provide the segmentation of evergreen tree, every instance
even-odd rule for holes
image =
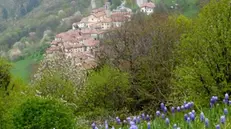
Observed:
[[[4,9],[3,7],[2,12],[2,18],[6,20],[8,19],[8,12],[5,7]]]

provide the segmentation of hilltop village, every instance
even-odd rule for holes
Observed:
[[[55,39],[49,44],[51,45],[46,51],[46,57],[51,58],[55,55],[61,55],[65,58],[69,58],[73,60],[75,64],[85,69],[89,69],[94,67],[97,65],[96,60],[96,56],[99,51],[100,43],[100,39],[102,39],[105,33],[109,32],[109,31],[120,27],[126,22],[130,21],[133,14],[132,10],[124,6],[124,2],[122,5],[111,11],[110,8],[110,2],[105,2],[104,7],[98,8],[93,8],[89,16],[82,18],[80,22],[73,23],[72,30],[67,31],[56,35]],[[154,12],[155,4],[151,2],[147,2],[140,5],[140,11],[145,14],[149,15]]]

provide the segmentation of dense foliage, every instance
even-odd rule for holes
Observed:
[[[230,88],[231,84],[230,83],[231,78],[230,71],[231,67],[230,64],[231,58],[230,60],[231,36],[231,8],[229,0],[222,0],[219,2],[213,1],[204,8],[195,22],[193,30],[182,37],[180,44],[177,49],[177,55],[179,63],[176,67],[175,72],[175,79],[174,77],[175,84],[179,89],[176,90],[183,91],[179,94],[185,94],[188,98],[192,99],[197,100],[198,103],[203,104],[207,100],[210,95],[216,94],[220,96],[226,92],[230,93],[231,89]],[[204,101],[200,99],[205,97]],[[182,90],[186,88],[188,90]]]
[[[76,126],[75,125],[74,117],[71,110],[66,107],[61,103],[57,101],[53,100],[46,99],[40,98],[32,98],[34,99],[29,99],[18,108],[14,113],[13,120],[14,128],[17,129],[39,129],[50,128],[50,129],[57,128],[68,129],[72,129]]]

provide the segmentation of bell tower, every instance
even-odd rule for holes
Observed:
[[[96,4],[95,0],[91,0],[91,5],[92,9],[95,9],[96,8]]]
[[[110,0],[105,0],[105,4],[104,7],[105,5],[105,10],[107,17],[110,17],[111,12],[110,8],[111,4]]]

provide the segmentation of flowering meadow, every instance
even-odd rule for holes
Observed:
[[[96,124],[94,121],[92,124],[92,129],[231,129],[231,113],[230,115],[231,107],[231,100],[229,100],[229,95],[226,93],[222,103],[218,101],[221,100],[216,96],[212,96],[208,105],[211,105],[208,108],[203,110],[195,107],[197,106],[192,102],[184,102],[181,106],[173,107],[166,107],[164,103],[160,103],[160,110],[156,111],[156,114],[153,116],[146,114],[142,113],[142,114],[136,116],[132,116],[128,117],[124,120],[123,120],[118,117],[117,117],[112,121],[105,121],[104,124]]]

